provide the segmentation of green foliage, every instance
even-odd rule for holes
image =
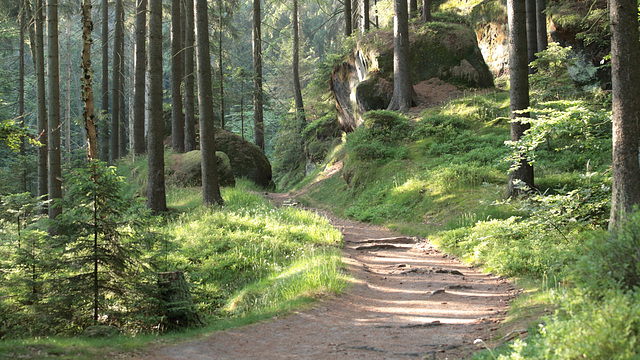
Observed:
[[[411,128],[407,119],[403,116],[395,112],[384,110],[377,110],[368,112],[363,115],[364,123],[352,133],[348,134],[347,139],[347,148],[350,152],[358,161],[375,160],[382,162],[394,159],[399,159],[406,158],[408,150],[402,143],[410,134]]]
[[[505,161],[515,164],[517,159],[524,155],[534,164],[542,144],[546,144],[545,156],[549,159],[549,154],[555,152],[563,152],[565,159],[572,159],[571,155],[578,155],[578,162],[571,164],[566,162],[561,165],[562,170],[575,171],[587,168],[587,172],[591,172],[591,169],[609,163],[609,157],[603,154],[610,153],[611,119],[610,111],[592,106],[581,100],[560,100],[556,101],[543,102],[538,105],[541,109],[535,109],[533,113],[537,119],[527,118],[518,118],[521,122],[530,124],[532,126],[518,142],[505,142],[512,152]]]

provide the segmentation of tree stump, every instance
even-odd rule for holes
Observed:
[[[188,327],[192,326],[203,325],[195,308],[190,291],[189,286],[186,280],[183,272],[179,271],[158,273],[158,280],[159,294],[163,305],[166,325],[171,328]]]

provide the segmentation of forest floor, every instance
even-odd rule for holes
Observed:
[[[212,333],[206,337],[177,344],[155,346],[140,355],[140,359],[422,359],[456,359],[467,358],[483,344],[473,344],[477,338],[487,341],[493,338],[499,323],[505,316],[509,301],[519,292],[510,283],[501,278],[485,274],[439,252],[424,239],[402,237],[386,229],[368,224],[342,219],[323,212],[344,235],[344,261],[346,270],[354,279],[353,283],[343,294],[322,299],[311,308],[276,317],[268,321],[229,330]],[[267,195],[275,204],[295,207],[295,201],[289,195],[272,193]]]

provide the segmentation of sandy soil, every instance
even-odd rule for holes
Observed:
[[[178,344],[159,346],[152,349],[138,359],[420,359],[457,359],[466,358],[480,347],[473,342],[477,339],[489,340],[505,313],[509,300],[517,293],[512,285],[500,278],[484,274],[438,252],[425,239],[403,238],[385,229],[361,223],[336,218],[325,213],[344,234],[344,261],[348,271],[356,280],[344,294],[322,300],[311,309],[276,318],[270,321],[214,333],[208,337]],[[268,194],[274,202],[293,204],[286,194]]]

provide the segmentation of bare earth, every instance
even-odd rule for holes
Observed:
[[[265,322],[214,333],[207,337],[184,343],[155,347],[139,359],[425,359],[465,359],[480,348],[473,342],[477,339],[490,340],[516,291],[512,285],[500,278],[484,274],[440,253],[423,239],[402,238],[385,229],[353,221],[338,219],[328,215],[333,225],[344,233],[344,262],[348,271],[356,280],[344,294],[319,301],[312,309],[294,313]],[[290,200],[286,194],[268,194],[274,202],[280,204]]]

